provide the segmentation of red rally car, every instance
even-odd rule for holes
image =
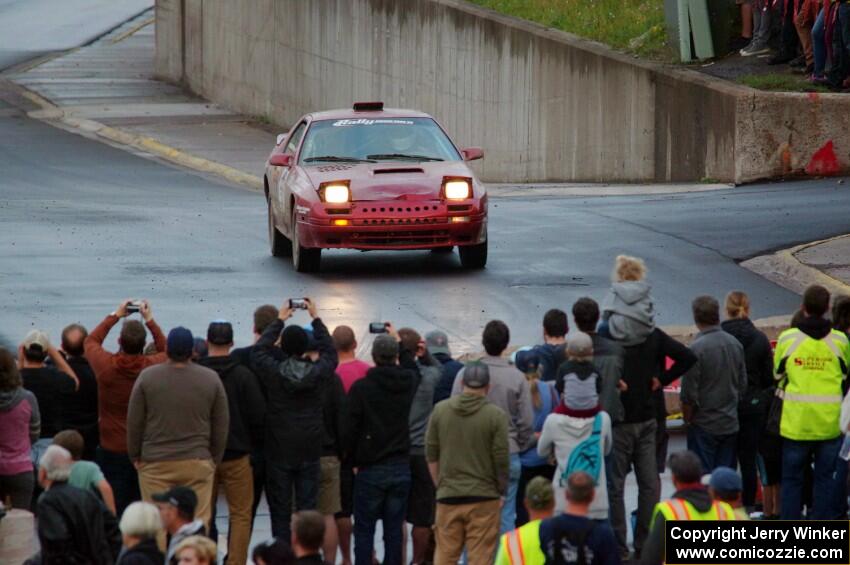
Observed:
[[[316,272],[320,266],[322,249],[396,250],[429,249],[435,252],[450,252],[457,245],[462,266],[472,269],[484,269],[487,259],[487,194],[465,162],[483,158],[481,148],[459,149],[430,115],[410,110],[383,109],[383,103],[355,103],[353,108],[309,114],[300,119],[288,134],[281,134],[267,162],[264,181],[268,210],[268,227],[271,252],[273,256],[291,256],[293,265],[298,272]]]

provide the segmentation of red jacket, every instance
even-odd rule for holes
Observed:
[[[98,387],[100,446],[109,451],[119,453],[127,453],[127,413],[130,396],[137,377],[143,369],[166,361],[166,339],[157,323],[152,320],[146,324],[153,337],[158,353],[153,355],[131,355],[123,352],[113,353],[106,351],[102,344],[112,327],[119,321],[118,317],[110,314],[92,331],[84,341],[85,355],[96,376]]]

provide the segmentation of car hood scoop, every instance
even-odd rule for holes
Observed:
[[[317,171],[324,173],[343,171],[351,169],[355,165],[349,164],[334,164],[332,165],[328,165],[317,167]]]
[[[424,174],[424,170],[420,167],[394,167],[388,168],[373,169],[373,175],[400,174],[409,174],[413,173]]]

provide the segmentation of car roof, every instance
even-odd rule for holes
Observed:
[[[401,109],[385,108],[379,111],[356,111],[350,108],[340,109],[311,113],[306,116],[314,121],[346,119],[369,118],[375,119],[388,118],[432,118],[429,114],[413,110],[405,109]]]

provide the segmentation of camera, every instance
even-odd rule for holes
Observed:
[[[378,334],[387,333],[387,324],[383,322],[374,322],[369,324],[369,333],[374,334]]]
[[[141,312],[140,311],[142,305],[141,301],[132,301],[127,304],[126,309],[126,313],[130,314]]]
[[[304,310],[308,309],[308,305],[306,300],[302,298],[290,298],[289,301],[289,309],[300,309]]]

